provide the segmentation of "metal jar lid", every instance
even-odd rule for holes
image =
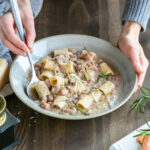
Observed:
[[[1,126],[5,123],[6,119],[6,115],[7,117],[5,110],[6,106],[6,102],[5,98],[1,95],[0,96],[0,126]]]

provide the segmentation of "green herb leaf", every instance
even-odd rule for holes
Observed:
[[[98,76],[99,78],[103,78],[108,79],[109,76],[114,76],[109,74],[108,75],[104,74],[99,74]]]
[[[84,110],[75,105],[73,106],[82,113],[85,114],[87,114]]]
[[[63,100],[66,101],[66,102],[70,100],[68,99]]]
[[[145,95],[147,95],[147,93],[145,93],[145,91],[139,86],[141,92]]]
[[[79,98],[80,94],[80,93],[78,92],[77,94]]]
[[[96,87],[91,87],[94,89],[99,89]]]
[[[149,128],[150,128],[150,126],[148,122],[148,118],[149,118],[150,118],[150,117],[149,117],[145,118],[146,119],[146,123]]]
[[[142,132],[150,131],[150,129],[141,129],[138,131],[144,131]]]
[[[83,50],[89,51],[84,45]]]
[[[84,78],[87,82],[88,80],[85,74],[84,73]]]
[[[150,130],[148,131],[141,131],[137,130],[139,133],[140,131],[140,133],[132,137],[146,136],[150,135]]]
[[[142,141],[142,148],[144,143],[144,142],[146,135],[145,135]]]
[[[149,92],[150,95],[150,89],[145,87],[142,87]]]

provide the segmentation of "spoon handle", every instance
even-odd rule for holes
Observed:
[[[15,21],[15,22],[17,26],[18,32],[21,39],[24,43],[26,43],[25,40],[25,32],[23,28],[21,19],[19,10],[17,2],[17,0],[10,0],[10,4],[11,4],[12,11]],[[29,49],[27,51],[27,55],[32,71],[32,76],[36,75],[35,74],[35,72],[33,64],[31,55]]]

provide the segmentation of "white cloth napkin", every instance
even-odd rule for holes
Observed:
[[[11,87],[10,83],[7,83],[2,89],[0,92],[0,96],[1,95],[5,97],[9,95],[13,94],[13,91]]]

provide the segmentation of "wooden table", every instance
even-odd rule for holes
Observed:
[[[21,120],[20,124],[16,126],[15,130],[15,134],[17,138],[21,140],[21,145],[13,149],[22,150],[108,150],[109,146],[113,143],[121,138],[141,125],[145,123],[144,116],[135,112],[129,112],[130,103],[128,102],[123,106],[114,112],[105,116],[89,120],[79,121],[69,121],[57,119],[38,114],[26,106],[14,95],[8,97],[7,100],[9,110],[17,117]],[[35,22],[37,35],[37,40],[44,37],[59,34],[77,33],[81,34],[85,34],[95,36],[107,40],[116,45],[120,33],[121,27],[121,23],[120,19],[123,11],[124,5],[125,0],[45,0],[42,10]],[[144,48],[147,57],[150,58],[150,24],[147,31],[147,32],[141,34],[141,42]],[[149,69],[145,81],[144,85],[149,87],[150,79],[150,74]],[[147,115],[150,114],[150,106],[148,106],[146,110]],[[138,93],[131,97],[134,98],[142,94]]]

